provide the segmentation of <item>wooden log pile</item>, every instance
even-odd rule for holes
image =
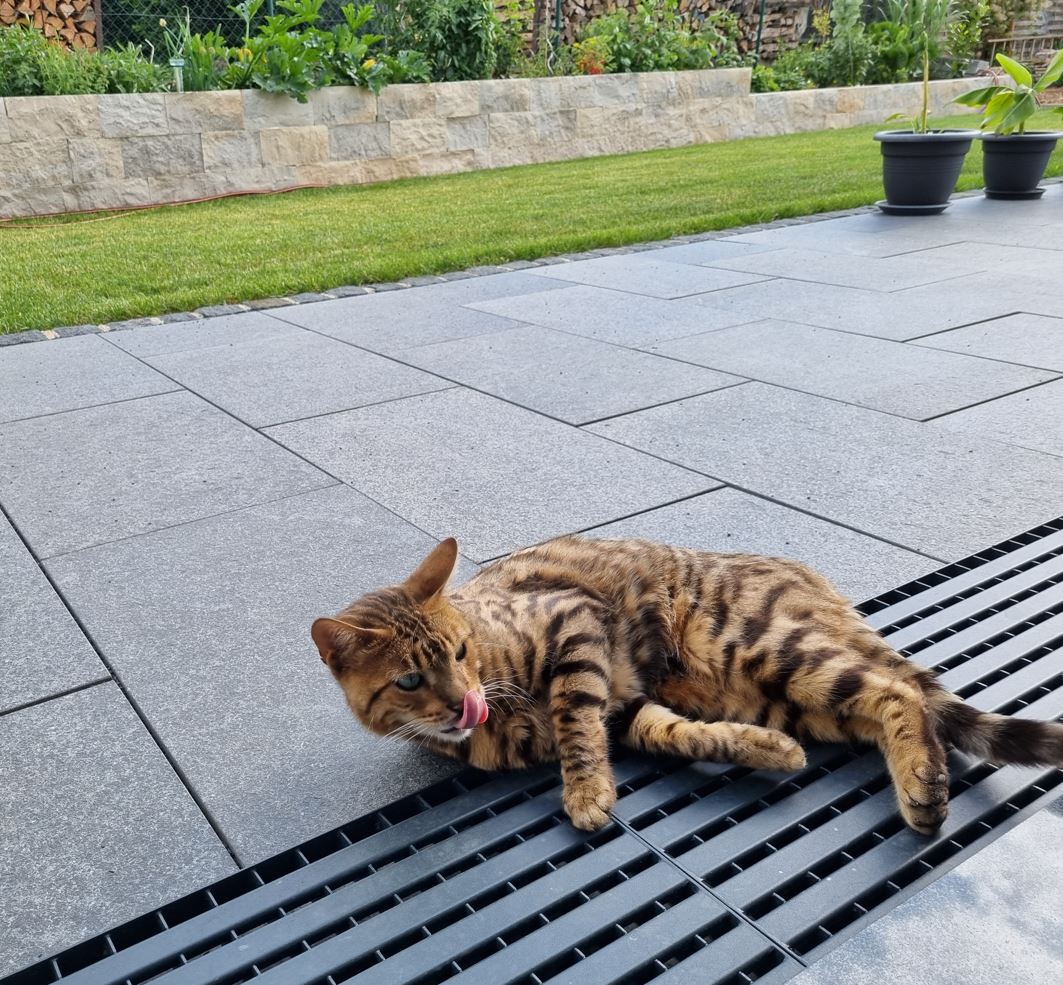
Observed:
[[[76,49],[96,50],[98,46],[99,30],[99,18],[97,5],[91,0],[0,0],[0,27],[25,24],[41,32],[46,37],[69,48]]]

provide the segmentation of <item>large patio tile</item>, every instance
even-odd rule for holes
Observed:
[[[0,712],[109,676],[106,670],[30,554],[8,522],[0,514]]]
[[[482,301],[543,291],[559,286],[559,282],[521,272],[508,273],[304,305],[278,310],[275,315],[287,321],[378,353],[391,354],[411,347],[505,330],[516,326],[523,320],[507,318],[465,306]]]
[[[905,256],[878,258],[800,249],[780,249],[740,258],[716,261],[713,266],[761,275],[889,292],[945,280],[968,272],[968,267],[958,271],[953,264],[943,261],[915,260]]]
[[[734,489],[726,488],[587,531],[590,537],[618,538],[639,537],[712,552],[749,553],[796,559],[826,575],[841,591],[857,603],[938,568],[938,562],[789,508]]]
[[[652,350],[675,358],[914,419],[923,420],[1049,380],[1053,373],[959,354],[919,348],[902,343],[779,321],[763,321],[659,344]]]
[[[532,325],[504,332],[404,351],[402,358],[429,371],[575,425],[739,383],[742,378]]]
[[[98,336],[88,335],[34,344],[5,347],[0,354],[0,423],[171,391],[177,388],[172,382],[129,356],[117,351]]]
[[[11,972],[233,872],[235,864],[117,687],[106,683],[0,717],[0,903],[0,975]]]
[[[940,219],[931,226],[908,217],[889,216],[876,212],[780,227],[727,237],[723,242],[756,247],[762,250],[788,248],[813,250],[828,253],[846,253],[874,257],[886,257],[956,242],[958,234],[944,225]]]
[[[924,249],[910,254],[911,259],[948,263],[964,273],[983,271],[1001,272],[1000,268],[1004,267],[1020,278],[1023,273],[1055,274],[1063,277],[1063,257],[1059,250],[978,242],[964,242]],[[1021,279],[1016,283],[1021,287]]]
[[[592,425],[590,430],[747,489],[943,560],[955,560],[1059,515],[1063,460],[997,442],[939,434],[921,424],[813,396],[756,383],[747,384]]]
[[[0,426],[0,499],[39,557],[45,557],[328,485],[334,480],[193,395],[181,392]]]
[[[713,481],[528,411],[468,390],[456,389],[272,428],[270,435],[437,537],[456,536],[466,555],[480,562],[553,536],[595,525],[714,487]]]
[[[1063,319],[1023,313],[1019,313],[916,340],[917,345],[1063,372]]]
[[[645,346],[660,341],[738,324],[765,316],[708,307],[685,301],[669,301],[587,286],[578,286],[543,292],[531,295],[477,303],[473,307],[533,324],[624,346]],[[770,281],[755,288],[769,287]]]
[[[696,265],[710,265],[717,260],[748,256],[779,247],[741,241],[739,237],[723,239],[713,239],[666,247],[653,251],[653,256],[658,260],[672,263]]]
[[[259,311],[240,314],[145,326],[127,330],[107,333],[104,337],[108,342],[138,357],[146,357],[218,346],[243,344],[299,335],[299,329],[286,322]]]
[[[660,258],[657,250],[639,253],[616,255],[555,265],[542,269],[542,275],[571,282],[665,299],[672,299],[757,282],[765,277],[671,262]],[[721,260],[713,263],[722,264],[729,261]],[[735,258],[734,263],[743,262]]]
[[[954,414],[950,414],[931,424],[943,434],[952,433],[993,439],[1063,457],[1063,382],[1053,382],[975,406]],[[1059,502],[1063,513],[1063,494]]]
[[[790,981],[792,985],[877,985],[885,981],[900,985],[921,985],[929,980],[970,985],[994,985],[1001,982],[1050,982],[1059,978],[1061,959],[1059,943],[1063,938],[1063,910],[1059,905],[1059,888],[1063,875],[1063,854],[1045,847],[1058,844],[1063,834],[1063,808],[1058,801],[1011,830],[874,922]]]
[[[369,589],[402,581],[435,545],[434,540],[352,490],[338,486],[53,559],[48,567],[244,863],[283,849],[408,793],[443,775],[452,767],[410,746],[375,738],[356,723],[311,641],[308,629],[316,616],[332,614]],[[457,582],[476,570],[463,561]]]
[[[148,361],[175,380],[254,427],[318,415],[447,387],[448,382],[338,341],[298,329],[296,335],[242,345],[191,350],[152,357]]]
[[[834,285],[779,279],[760,284],[717,292],[692,300],[710,311],[718,318],[731,318],[733,324],[776,318],[784,314],[787,320],[869,336],[902,341],[931,333],[1013,313],[1018,309],[1017,299],[992,291],[982,291],[977,284],[969,284],[964,291],[946,290],[951,281],[914,291],[884,293]]]

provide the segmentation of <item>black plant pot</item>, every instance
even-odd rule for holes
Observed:
[[[889,213],[927,215],[939,214],[946,209],[973,140],[979,134],[971,130],[941,130],[923,134],[910,131],[883,131],[875,134],[875,139],[881,143],[883,159],[883,177],[886,199],[878,204],[883,211]]]
[[[1045,189],[1038,186],[1058,139],[1063,136],[1060,132],[1037,131],[1020,134],[1002,135],[982,134],[983,160],[983,173],[986,197],[1005,199],[1035,199],[1041,197]]]

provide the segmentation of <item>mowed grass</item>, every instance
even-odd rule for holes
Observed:
[[[153,210],[86,222],[84,216],[0,226],[0,332],[109,321],[351,284],[367,283],[693,233],[867,204],[881,197],[880,150],[870,136],[880,127],[868,127],[754,139],[669,150],[362,186],[310,190]],[[967,160],[960,189],[980,186],[981,152],[977,141]],[[940,125],[971,126],[974,116],[938,120]],[[1056,151],[1048,174],[1063,174],[1063,152]],[[1045,112],[1032,125],[1048,129],[1060,119]]]

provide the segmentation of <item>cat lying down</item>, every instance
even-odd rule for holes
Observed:
[[[933,833],[946,818],[948,805],[947,747],[1001,763],[1063,766],[1063,725],[979,712],[943,687],[932,673],[897,654],[821,576],[795,561],[747,555],[698,552],[640,540],[595,540],[566,536],[516,553],[488,567],[450,594],[444,591],[458,556],[456,540],[441,542],[402,585],[371,591],[334,617],[315,620],[311,635],[358,720],[378,734],[407,739],[482,769],[510,769],[560,761],[565,809],[575,826],[591,831],[605,824],[616,796],[609,756],[609,734],[634,749],[766,769],[799,770],[806,762],[799,740],[874,743],[881,749],[894,783],[901,815],[916,832]]]

